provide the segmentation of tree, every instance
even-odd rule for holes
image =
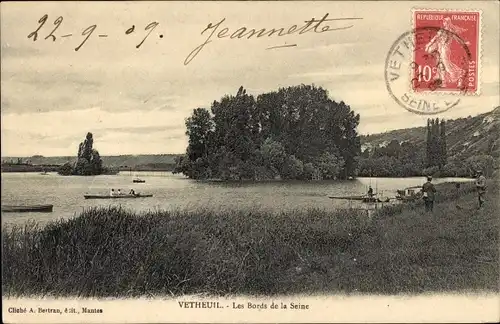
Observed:
[[[209,111],[203,108],[198,108],[193,110],[192,116],[186,119],[186,134],[188,137],[188,149],[187,147],[188,156],[191,161],[195,161],[199,158],[206,160],[208,154],[209,144],[213,130],[213,123]]]
[[[311,163],[305,163],[303,169],[303,178],[308,180],[312,180],[321,179],[322,177],[320,170],[319,170]]]
[[[386,150],[387,153],[386,154],[387,156],[399,158],[401,153],[401,147],[399,143],[399,141],[394,139],[387,145]]]
[[[102,161],[102,160],[98,151],[94,149],[93,148],[90,163],[92,167],[92,174],[101,174],[103,170]]]
[[[431,123],[431,119],[428,119],[427,121],[426,136],[426,166],[429,167],[433,165],[433,158],[431,146],[432,146],[432,138]]]
[[[256,99],[241,86],[234,96],[226,95],[212,103],[210,112],[199,107],[186,122],[189,144],[186,151],[190,163],[178,166],[178,170],[185,170],[189,177],[205,177],[208,173],[212,177],[224,179],[243,179],[281,176],[285,178],[318,177],[318,172],[313,175],[305,173],[305,164],[318,168],[321,163],[325,166],[325,156],[332,156],[337,159],[333,165],[340,165],[340,170],[334,170],[335,176],[327,172],[328,177],[347,177],[355,174],[359,157],[361,153],[359,136],[357,132],[360,117],[353,112],[350,107],[343,102],[338,103],[328,98],[328,93],[324,88],[306,85],[283,88],[259,95]],[[210,172],[199,172],[198,167]]]
[[[221,159],[224,159],[224,164],[226,169],[233,173],[242,172],[246,174],[234,174],[238,178],[243,178],[249,174],[246,170],[250,160],[256,149],[258,147],[255,142],[259,136],[260,126],[259,115],[256,109],[254,97],[247,94],[244,88],[240,87],[237,92],[236,96],[225,96],[219,101],[214,101],[211,108],[213,114],[214,132],[212,147],[211,152],[219,159],[212,159],[213,168],[220,166]],[[231,152],[231,159],[224,158],[224,155],[219,153],[223,146],[226,152]],[[219,173],[220,169],[215,174]]]
[[[88,132],[85,139],[81,144],[80,142],[78,153],[78,158],[81,158],[89,162],[90,162],[91,158],[92,158],[93,142],[93,137],[92,133]]]
[[[321,172],[323,179],[337,179],[341,170],[343,169],[345,163],[342,157],[336,155],[328,152],[326,152],[319,158],[318,168]]]
[[[265,167],[272,171],[272,174],[276,175],[280,173],[283,167],[284,161],[285,163],[286,154],[285,150],[282,144],[269,138],[266,139],[260,150],[261,157],[262,155],[263,164]]]
[[[437,166],[433,166],[426,168],[422,170],[422,173],[426,176],[439,176],[439,167]]]
[[[92,133],[88,132],[84,141],[79,144],[77,159],[73,166],[66,164],[60,168],[59,173],[63,175],[97,175],[101,174],[105,171],[103,165],[102,160],[98,151],[93,148],[93,137]]]
[[[440,156],[439,167],[442,168],[447,162],[447,148],[446,135],[446,131],[445,120],[443,119],[441,120],[440,129]]]
[[[446,135],[445,121],[443,120],[440,122],[438,118],[428,120],[427,131],[427,144],[426,142],[427,150],[426,154],[427,160],[427,164],[426,164],[428,168],[435,166],[442,168],[446,163],[447,158]]]
[[[69,162],[67,162],[60,167],[58,171],[58,174],[62,175],[66,175],[67,176],[72,174],[73,172],[73,168]]]
[[[482,171],[485,176],[488,177],[492,175],[495,167],[495,160],[492,156],[488,155],[479,155],[473,156],[468,158],[465,163],[471,176],[474,176],[477,171]]]
[[[466,164],[464,160],[458,159],[453,159],[444,165],[441,171],[441,176],[448,177],[465,177],[470,176],[470,173]]]
[[[439,166],[439,165],[441,158],[441,147],[439,135],[440,135],[439,126],[439,119],[437,118],[433,121],[432,130],[432,140],[431,144],[433,159],[433,166]]]
[[[298,179],[302,178],[304,170],[304,166],[303,162],[298,159],[293,155],[289,156],[287,156],[284,162],[283,167],[281,171],[281,178],[286,179]]]
[[[174,174],[181,173],[189,177],[191,177],[190,173],[191,171],[191,165],[189,157],[186,153],[185,155],[177,157],[176,156],[175,163],[176,163],[173,171],[171,172]]]

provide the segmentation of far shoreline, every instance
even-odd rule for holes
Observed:
[[[347,182],[354,181],[358,179],[399,179],[424,178],[428,175],[397,176],[356,176],[349,179],[322,179],[318,180],[296,179],[230,179],[226,180],[220,179],[192,179],[179,173],[173,173],[171,169],[157,169],[139,168],[141,169],[123,170],[118,170],[115,172],[104,173],[97,175],[64,175],[56,174],[65,177],[70,177],[75,176],[80,177],[84,177],[125,174],[133,172],[147,172],[170,173],[173,175],[180,175],[183,179],[190,180],[202,183],[304,183],[337,182]],[[45,168],[39,168],[27,170],[22,169],[18,170],[10,169],[3,169],[2,167],[1,173],[41,173],[45,172],[50,173],[57,173],[59,169],[53,170]],[[476,177],[447,176],[441,177],[433,176],[433,180],[444,179],[460,179],[472,181]],[[496,179],[495,175],[487,178],[490,179]]]

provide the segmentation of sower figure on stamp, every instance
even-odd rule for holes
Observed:
[[[485,198],[484,198],[486,190],[486,179],[482,173],[482,171],[477,171],[476,186],[477,191],[478,195],[479,208],[481,208],[483,206]]]
[[[462,86],[462,79],[464,75],[464,70],[452,62],[451,57],[451,43],[456,34],[457,34],[466,30],[451,23],[451,19],[447,16],[443,21],[443,26],[425,47],[425,51],[430,54],[435,55],[439,63],[437,64],[438,72],[435,78],[440,78],[441,86],[445,87],[448,82],[457,83],[458,88]]]
[[[427,177],[427,181],[422,187],[423,197],[425,205],[425,209],[427,212],[432,211],[433,211],[433,207],[436,190],[434,185],[431,182],[433,177],[429,176]]]

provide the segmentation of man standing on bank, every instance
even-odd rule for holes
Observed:
[[[434,185],[430,182],[432,181],[432,176],[427,176],[427,181],[422,187],[423,197],[425,205],[425,209],[427,212],[432,211],[433,211],[433,207],[436,190]]]
[[[477,171],[476,187],[478,194],[479,208],[481,208],[483,206],[485,198],[484,198],[486,190],[486,179],[482,173],[482,171]]]

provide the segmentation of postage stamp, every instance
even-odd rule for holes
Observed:
[[[482,10],[471,10],[411,9],[411,29],[403,33],[395,40],[387,54],[385,65],[385,79],[388,92],[395,102],[410,112],[422,115],[432,115],[442,113],[458,105],[464,96],[480,95],[481,63],[481,20]]]
[[[427,29],[427,33],[418,35],[415,40],[414,57],[412,67],[412,81],[411,85],[414,92],[427,92],[431,91],[468,94],[479,94],[479,81],[478,77],[481,40],[481,11],[461,11],[414,9],[412,14],[413,26],[415,30]]]

